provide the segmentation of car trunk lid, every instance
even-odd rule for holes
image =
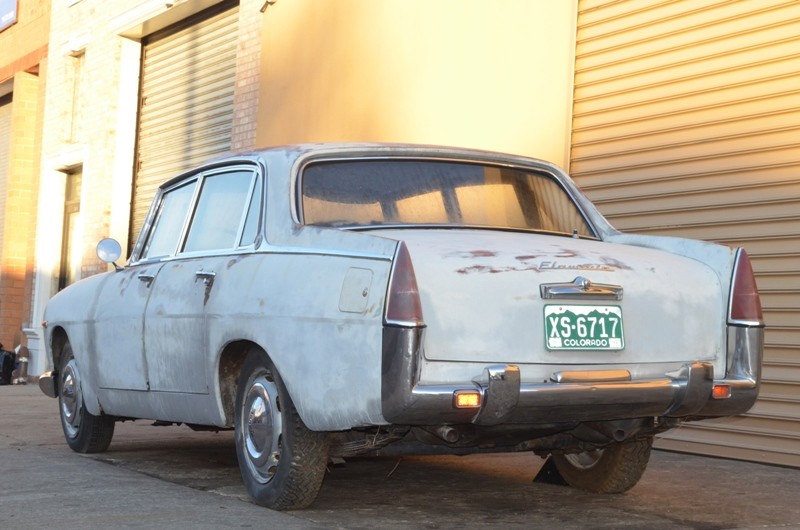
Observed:
[[[695,260],[658,250],[548,234],[460,229],[405,229],[380,231],[381,235],[402,241],[407,245],[417,279],[426,329],[425,358],[433,361],[565,365],[612,365],[709,360],[719,358],[724,349],[724,294],[716,274],[710,268]]]

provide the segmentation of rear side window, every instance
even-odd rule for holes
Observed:
[[[183,252],[193,252],[235,248],[238,244],[237,237],[245,215],[254,174],[251,170],[212,174],[203,179],[202,187],[189,230]]]
[[[570,196],[553,177],[547,174],[473,163],[418,160],[361,160],[356,161],[327,162],[308,165],[302,176],[302,213],[305,224],[341,226],[410,225],[432,225],[520,229],[596,237]]]

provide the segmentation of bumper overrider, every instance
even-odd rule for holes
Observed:
[[[41,391],[49,397],[54,398],[58,397],[57,378],[58,374],[54,371],[48,371],[39,376],[38,384]]]
[[[420,425],[470,423],[489,426],[504,423],[539,423],[607,420],[652,417],[669,417],[693,419],[741,414],[750,409],[758,395],[763,344],[763,326],[728,326],[727,371],[724,378],[715,378],[712,364],[707,362],[685,363],[677,370],[656,379],[632,380],[626,370],[609,370],[555,373],[548,382],[525,383],[521,381],[520,368],[513,364],[486,366],[481,377],[460,384],[428,385],[419,383],[419,370],[424,328],[387,326],[383,330],[382,408],[384,419],[393,424]],[[457,392],[480,392],[480,406],[473,408],[456,408],[453,401]],[[715,386],[725,391],[716,393]]]

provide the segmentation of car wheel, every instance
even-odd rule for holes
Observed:
[[[113,417],[104,415],[96,416],[86,410],[83,399],[81,374],[70,344],[66,343],[62,352],[59,376],[59,407],[62,426],[67,443],[72,450],[81,453],[93,453],[105,451],[111,443],[115,426],[115,421]]]
[[[263,351],[251,351],[245,360],[237,387],[235,426],[237,456],[243,481],[249,493],[257,504],[276,510],[284,510],[305,508],[312,504],[320,490],[328,459],[329,438],[327,434],[309,430],[299,416],[278,373]]]
[[[552,455],[553,462],[566,483],[575,488],[598,493],[621,493],[629,490],[640,480],[648,463],[654,437],[649,437],[627,441],[602,448],[574,454]]]

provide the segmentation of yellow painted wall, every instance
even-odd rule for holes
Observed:
[[[427,143],[482,148],[536,156],[564,165],[568,159],[574,55],[576,0],[507,0],[492,2],[480,0],[279,0],[265,10],[257,143],[263,146],[287,143],[326,141],[378,141]]]

